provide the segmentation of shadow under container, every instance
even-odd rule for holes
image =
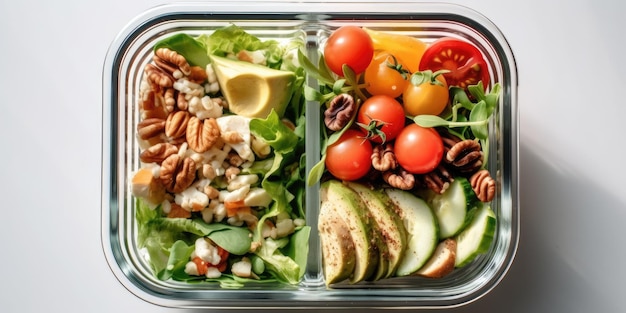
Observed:
[[[397,308],[403,309],[456,307],[472,302],[488,293],[502,280],[513,261],[519,237],[517,72],[513,54],[504,36],[490,20],[473,10],[457,5],[408,2],[329,2],[246,1],[242,2],[214,2],[165,5],[148,10],[129,23],[113,42],[106,56],[103,77],[102,220],[101,231],[103,250],[111,270],[124,287],[141,299],[161,306],[183,308]],[[490,140],[488,169],[497,181],[497,195],[490,204],[497,217],[497,227],[490,250],[470,264],[441,279],[414,277],[396,278],[328,289],[323,282],[321,255],[317,226],[317,215],[319,208],[319,185],[306,187],[306,223],[312,227],[308,264],[302,281],[294,286],[275,283],[254,285],[235,290],[222,289],[217,285],[201,285],[159,280],[154,277],[137,247],[134,198],[128,185],[133,173],[139,168],[139,151],[135,132],[139,117],[137,101],[144,66],[151,61],[153,44],[176,33],[195,35],[207,34],[232,22],[261,39],[290,40],[296,38],[305,42],[306,52],[311,60],[316,60],[327,38],[333,30],[344,25],[352,25],[417,37],[427,43],[444,36],[466,39],[480,49],[488,64],[491,82],[499,82],[502,88],[500,99],[489,125]],[[321,150],[319,137],[320,115],[318,102],[307,105],[306,154],[307,170],[318,162]],[[307,82],[314,86],[313,78]]]

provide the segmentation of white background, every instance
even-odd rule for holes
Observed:
[[[626,274],[624,232],[626,213],[624,134],[622,121],[626,116],[626,34],[626,2],[617,0],[531,1],[474,0],[461,3],[485,15],[500,27],[513,49],[519,69],[521,236],[518,254],[507,276],[491,293],[475,302],[449,312],[622,312]],[[101,247],[100,233],[101,107],[103,62],[110,43],[130,20],[145,10],[163,2],[157,0],[57,1],[0,1],[0,234],[0,312],[184,312],[155,306],[131,295],[115,278],[107,266]]]

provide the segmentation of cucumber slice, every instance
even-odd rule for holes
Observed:
[[[425,196],[428,203],[437,217],[439,228],[439,238],[443,239],[452,237],[460,232],[469,221],[467,213],[476,203],[477,199],[469,181],[465,178],[461,177],[457,177],[443,194],[437,194],[431,191]]]
[[[473,261],[475,257],[488,251],[489,248],[494,237],[496,226],[496,218],[495,214],[489,206],[482,206],[476,208],[470,223],[463,231],[456,236],[457,247],[455,267],[460,267],[464,266]]]
[[[425,201],[408,192],[397,189],[386,189],[387,194],[397,208],[399,214],[403,220],[407,235],[407,246],[396,271],[396,276],[405,276],[413,274],[423,266],[430,258],[438,243],[438,231],[435,216],[431,209]]]

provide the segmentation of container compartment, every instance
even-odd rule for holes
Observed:
[[[478,299],[496,286],[506,273],[516,251],[519,232],[518,174],[517,75],[514,57],[504,37],[488,19],[469,9],[459,6],[406,2],[378,3],[374,2],[356,3],[285,2],[262,3],[251,1],[231,4],[219,3],[168,5],[150,10],[131,22],[114,41],[105,60],[103,79],[102,241],[105,254],[113,273],[128,290],[148,302],[171,307],[249,308],[256,307],[354,307],[437,308],[461,305]],[[498,221],[495,237],[490,250],[470,264],[441,279],[410,277],[395,278],[353,285],[341,284],[328,289],[323,280],[317,223],[319,200],[318,185],[306,187],[306,223],[312,227],[308,262],[303,280],[296,286],[274,283],[252,284],[236,290],[224,289],[215,284],[192,284],[157,280],[137,249],[134,199],[129,188],[130,175],[139,168],[138,149],[135,134],[138,119],[137,98],[144,66],[151,60],[153,44],[176,33],[195,35],[205,34],[233,23],[262,39],[289,40],[296,38],[305,42],[308,57],[315,62],[331,31],[343,25],[353,25],[418,37],[427,43],[445,35],[468,40],[480,49],[489,64],[491,81],[500,83],[502,87],[499,105],[490,123],[490,159],[488,168],[498,182],[498,192],[491,204]],[[319,129],[320,125],[319,103],[308,103],[307,108],[306,152],[308,169],[318,162],[320,153]],[[307,83],[314,87],[317,83],[311,78]]]

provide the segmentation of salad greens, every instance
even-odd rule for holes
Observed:
[[[259,176],[260,186],[272,199],[267,208],[257,208],[259,216],[255,227],[229,225],[226,221],[206,223],[197,212],[190,218],[168,217],[161,205],[150,205],[141,198],[137,198],[135,214],[138,246],[145,252],[155,276],[162,280],[171,279],[193,283],[206,282],[216,282],[225,288],[238,288],[248,283],[282,282],[296,285],[304,273],[307,257],[310,226],[296,224],[293,232],[285,237],[275,238],[263,234],[265,222],[280,217],[304,220],[304,180],[305,174],[304,141],[305,117],[303,90],[304,70],[298,63],[296,54],[304,46],[301,41],[293,40],[286,44],[271,40],[262,41],[234,24],[216,30],[212,33],[195,37],[185,34],[177,34],[157,42],[153,49],[166,48],[175,51],[186,58],[191,65],[205,67],[211,63],[210,55],[233,56],[242,51],[262,54],[270,68],[292,71],[297,77],[292,96],[283,118],[292,122],[296,129],[288,128],[274,110],[266,119],[250,119],[249,126],[251,134],[271,147],[271,154],[265,158],[256,160],[248,167],[242,168],[242,174],[254,174]],[[203,237],[207,238],[230,254],[228,259],[231,264],[245,257],[251,261],[254,274],[252,278],[243,278],[226,271],[218,279],[189,274],[184,270],[193,255],[195,240]]]
[[[450,128],[461,128],[453,133],[462,139],[474,137],[480,139],[487,139],[488,133],[488,125],[489,119],[496,107],[501,88],[499,84],[495,84],[489,92],[485,95],[482,82],[480,82],[476,85],[468,86],[469,93],[476,99],[476,102],[470,100],[464,89],[454,86],[450,88],[450,92],[453,96],[451,114],[446,118],[433,115],[421,115],[414,117],[414,122],[423,127],[433,127],[444,126]],[[458,112],[464,108],[469,114],[469,118]]]

